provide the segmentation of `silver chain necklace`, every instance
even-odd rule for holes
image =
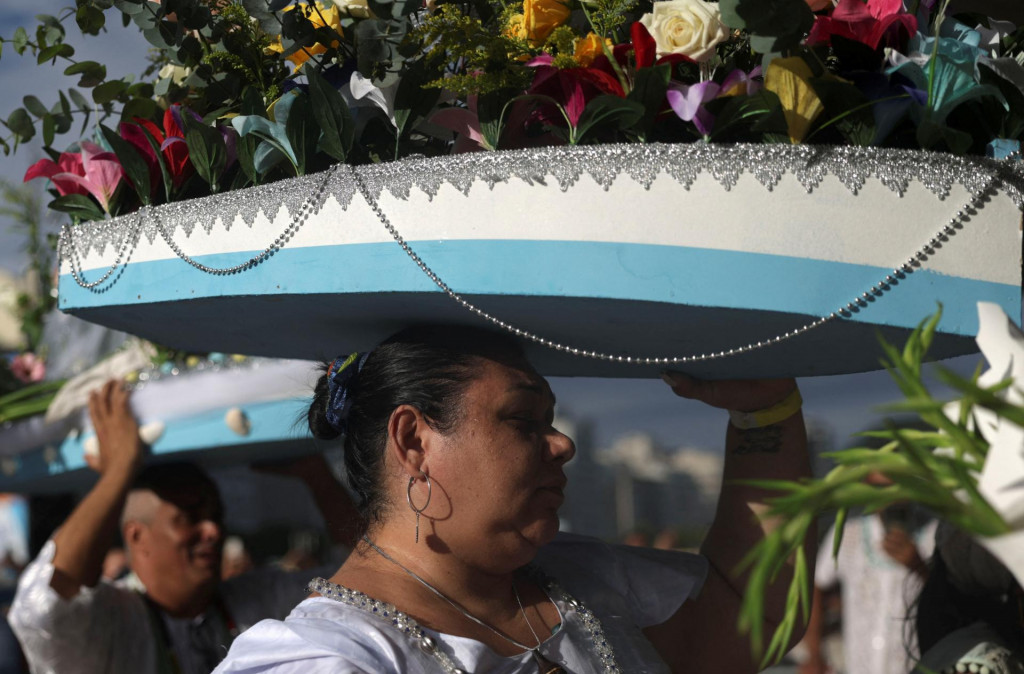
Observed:
[[[458,603],[446,595],[427,581],[392,557],[364,535],[362,540],[383,558],[399,567],[406,573],[467,618],[479,625],[526,652],[530,652],[538,666],[538,673],[543,674],[565,674],[565,670],[560,666],[548,660],[539,652],[542,642],[528,619],[514,580],[512,580],[512,590],[521,614],[536,642],[536,646],[530,647],[511,637],[472,614]]]

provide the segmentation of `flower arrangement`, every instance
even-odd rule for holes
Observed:
[[[410,156],[559,144],[626,142],[743,142],[878,145],[983,154],[1024,134],[1024,31],[1002,20],[947,12],[948,0],[726,0],[534,0],[453,2],[425,0],[80,0],[62,16],[42,16],[33,34],[23,28],[1,41],[20,53],[33,52],[40,64],[65,62],[65,74],[79,81],[48,106],[32,95],[3,122],[11,134],[1,141],[6,152],[40,133],[49,155],[25,175],[49,179],[57,197],[49,206],[78,220],[95,220],[153,204],[181,200],[318,171],[336,162],[370,163]],[[108,79],[103,63],[76,60],[63,23],[73,18],[85,34],[98,35],[112,12],[141,31],[155,48],[141,80]],[[58,137],[73,132],[80,117],[82,139],[63,152],[53,149]]]

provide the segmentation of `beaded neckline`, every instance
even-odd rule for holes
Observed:
[[[391,604],[377,600],[363,593],[331,582],[322,578],[315,578],[308,585],[309,591],[317,593],[324,597],[357,609],[398,631],[403,633],[425,653],[436,660],[446,674],[469,674],[469,670],[460,667],[458,663],[438,645],[435,639],[414,619]],[[592,648],[579,650],[594,653],[599,663],[598,671],[604,674],[621,674],[613,650],[605,636],[599,620],[589,608],[572,596],[537,568],[527,566],[527,575],[542,588],[556,602],[560,600],[577,614],[585,632],[594,644]],[[564,617],[561,631],[565,630]]]

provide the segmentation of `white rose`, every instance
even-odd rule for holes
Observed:
[[[728,31],[721,21],[718,4],[706,2],[702,0],[661,0],[653,3],[653,13],[644,14],[639,21],[648,29],[655,40],[658,54],[682,54],[696,61],[707,61],[713,56],[715,46],[728,37]]]
[[[373,14],[368,5],[368,0],[332,0],[342,14],[347,14],[352,17],[361,19],[372,18]]]

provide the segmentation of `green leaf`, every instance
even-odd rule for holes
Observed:
[[[105,23],[105,16],[103,11],[94,6],[86,4],[80,4],[76,12],[76,22],[83,34],[90,35],[98,35],[103,28]]]
[[[650,134],[654,126],[655,121],[663,106],[668,86],[671,76],[671,66],[666,64],[649,68],[638,69],[634,76],[633,88],[627,96],[628,100],[635,101],[644,107],[645,112],[639,126],[644,137]]]
[[[91,221],[104,219],[105,215],[97,203],[87,196],[79,194],[70,194],[59,197],[48,204],[48,208],[55,211],[67,213],[81,220]]]
[[[101,106],[116,99],[124,92],[127,87],[126,83],[121,80],[113,80],[104,83],[94,88],[92,93],[93,101]]]
[[[625,99],[612,95],[601,95],[591,100],[586,106],[578,122],[575,132],[575,139],[577,143],[589,132],[593,129],[603,127],[609,127],[616,130],[625,130],[633,127],[642,120],[646,112],[644,106],[638,102]]]
[[[92,110],[93,106],[80,92],[72,88],[68,92],[72,100],[80,111],[88,111]]]
[[[305,71],[309,84],[309,95],[314,118],[322,133],[318,148],[339,162],[345,162],[354,140],[354,122],[350,112],[340,93],[327,82],[313,65],[307,63]]]
[[[225,141],[220,131],[216,128],[196,120],[187,114],[182,116],[185,124],[185,140],[189,150],[189,156],[192,163],[200,177],[209,184],[212,192],[216,193],[219,189],[219,180],[225,170],[227,161],[227,150]]]
[[[121,164],[128,181],[132,186],[142,203],[146,205],[150,204],[151,180],[148,165],[135,146],[125,140],[118,134],[101,123],[99,127],[107,144],[111,147]]]
[[[295,97],[289,111],[285,128],[285,133],[295,155],[296,161],[296,167],[300,175],[307,171],[315,153],[320,134],[320,129],[315,120],[309,97],[304,95]]]
[[[156,115],[159,109],[157,102],[149,98],[141,97],[137,97],[131,99],[122,110],[121,119],[125,121],[129,121],[135,118],[149,119],[153,119]]]
[[[54,60],[59,57],[68,58],[74,55],[75,51],[71,45],[64,43],[59,43],[42,49],[37,56],[37,63],[42,64],[48,61]]]
[[[845,524],[847,520],[849,512],[848,508],[840,508],[836,513],[833,532],[832,551],[832,556],[833,560],[838,560],[838,556],[842,541],[845,528]]]
[[[42,119],[42,135],[44,145],[49,146],[53,144],[56,131],[56,120],[54,116],[50,114],[45,114]]]
[[[25,142],[31,139],[35,134],[35,128],[31,119],[27,111],[23,108],[17,108],[11,113],[6,122],[7,125],[19,140],[19,142]]]
[[[143,134],[154,154],[156,158],[161,172],[161,176],[164,189],[165,201],[171,201],[174,187],[173,182],[173,178],[168,167],[164,154],[160,147],[160,143],[152,135],[146,127],[140,126]]]
[[[244,174],[252,184],[258,185],[260,181],[260,175],[255,166],[255,158],[256,148],[258,144],[257,138],[253,135],[247,135],[238,138],[236,142],[236,149],[237,159]]]
[[[31,114],[38,118],[44,118],[49,112],[47,109],[38,98],[32,95],[28,95],[23,98],[23,105]]]
[[[729,27],[735,29],[745,29],[751,33],[750,45],[753,50],[759,53],[768,53],[781,51],[798,46],[813,25],[815,17],[804,0],[721,0],[719,4],[722,20]]]
[[[29,37],[27,31],[22,27],[18,27],[15,32],[12,41],[16,54],[22,55],[27,47]]]
[[[69,66],[63,71],[66,76],[81,75],[78,85],[87,88],[92,88],[102,83],[106,78],[106,68],[104,65],[94,61],[82,61]]]

